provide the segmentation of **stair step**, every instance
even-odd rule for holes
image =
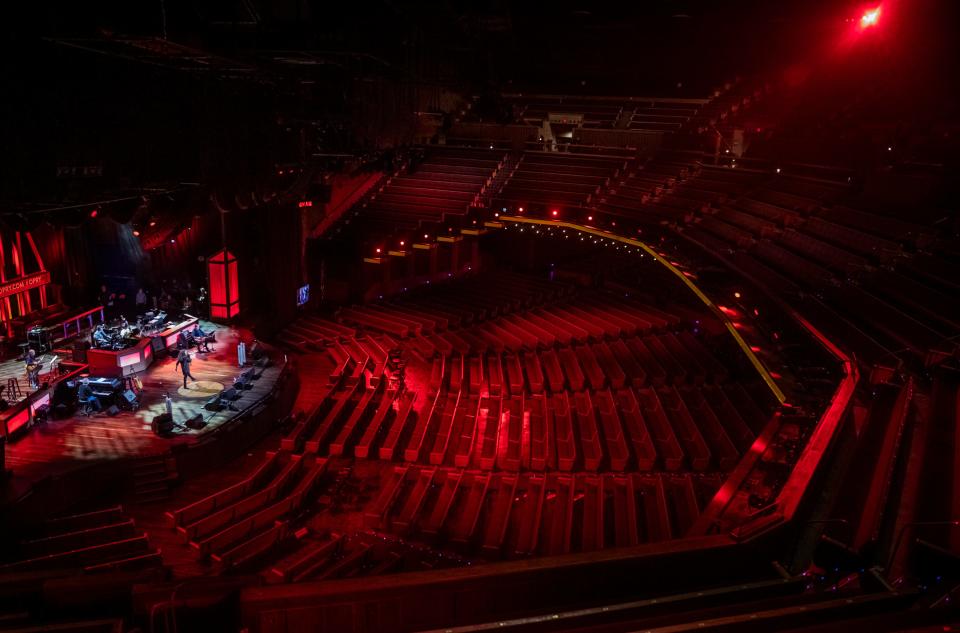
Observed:
[[[159,483],[153,485],[145,486],[136,488],[134,492],[138,497],[162,491],[163,492],[169,494],[169,486],[164,483]]]
[[[157,484],[164,484],[166,485],[176,481],[179,479],[177,474],[165,473],[146,479],[134,480],[133,485],[134,489],[137,489]]]
[[[158,492],[154,494],[146,496],[139,496],[131,502],[138,505],[143,505],[156,502],[165,501],[170,499],[169,491],[164,491],[162,492]]]
[[[151,475],[152,473],[165,472],[168,470],[166,463],[160,463],[162,464],[152,465],[147,468],[138,468],[134,470],[132,474],[134,478]]]

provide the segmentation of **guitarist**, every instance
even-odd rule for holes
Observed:
[[[33,348],[29,348],[24,359],[26,375],[31,388],[35,390],[39,388],[39,373],[42,366],[36,356],[36,352]]]

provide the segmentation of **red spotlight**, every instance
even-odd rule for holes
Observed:
[[[559,212],[558,211],[557,209],[553,209],[551,213],[553,217],[557,217]]]
[[[132,232],[133,236],[138,237],[140,236],[140,232],[136,230],[135,230]]]
[[[96,218],[98,214],[98,210],[97,209],[93,209],[89,214],[91,218]]]
[[[381,252],[381,247],[380,249],[379,247],[375,249],[375,252],[378,254],[382,253]]]
[[[522,213],[524,210],[524,208],[523,207],[519,207],[518,210],[518,212]]]
[[[876,26],[879,20],[881,11],[880,7],[876,7],[876,8],[865,11],[860,20],[860,26],[865,29],[871,27]]]

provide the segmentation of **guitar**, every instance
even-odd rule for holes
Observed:
[[[45,365],[49,365],[52,370],[59,359],[59,355],[53,355],[49,361],[45,360],[46,356],[40,357],[37,361],[26,366],[27,379],[38,377],[40,371]]]

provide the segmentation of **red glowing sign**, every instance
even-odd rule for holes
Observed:
[[[42,271],[28,275],[0,284],[0,298],[6,297],[36,288],[44,286],[50,283],[50,275],[49,271]]]

